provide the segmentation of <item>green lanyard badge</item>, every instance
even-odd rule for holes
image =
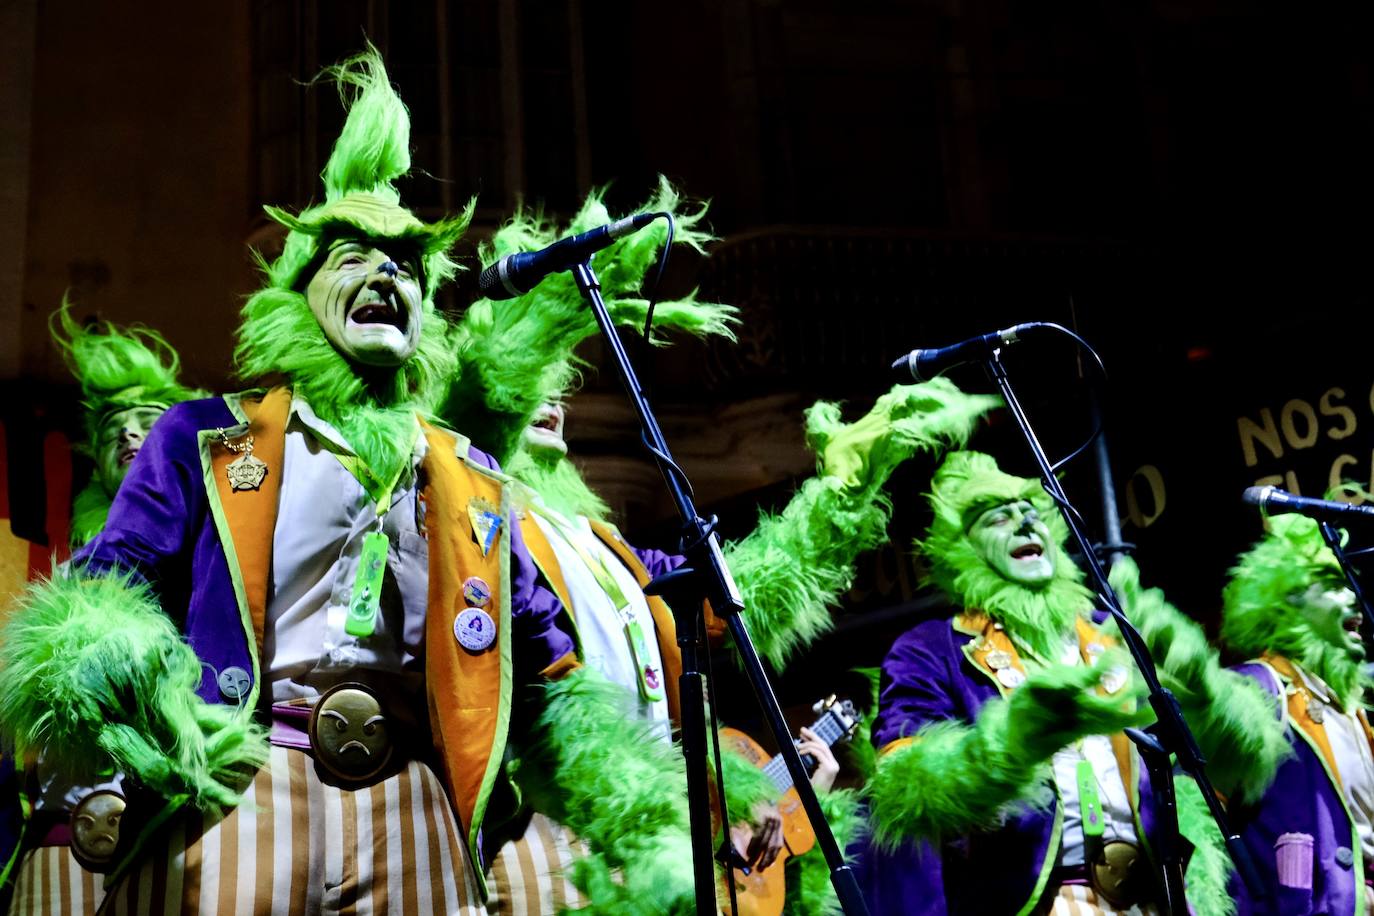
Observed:
[[[575,532],[570,530],[549,512],[535,507],[536,511],[557,530],[578,555],[596,580],[599,586],[615,607],[622,620],[632,662],[636,670],[636,681],[641,698],[647,702],[657,702],[664,699],[660,672],[652,666],[648,641],[643,628],[631,609],[629,600],[602,558],[586,550]]]
[[[345,631],[354,637],[366,637],[374,632],[389,548],[389,539],[383,531],[371,531],[364,536],[359,563],[347,612]]]

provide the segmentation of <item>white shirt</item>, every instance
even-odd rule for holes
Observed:
[[[594,533],[587,518],[579,515],[574,522],[542,505],[539,510],[531,512],[537,524],[550,542],[574,607],[584,664],[632,692],[638,701],[639,713],[645,720],[662,723],[664,736],[670,735],[671,726],[666,698],[649,703],[639,694],[638,673],[629,646],[624,619],[579,553],[564,537],[564,529],[571,533],[588,555],[599,559],[614,578],[629,603],[626,611],[637,620],[644,635],[649,664],[659,673],[661,693],[664,671],[653,618],[640,585],[618,556]],[[544,512],[558,518],[557,526],[542,516]]]
[[[352,455],[352,450],[335,427],[319,419],[304,400],[294,397],[287,423],[278,515],[273,537],[272,589],[267,603],[262,670],[274,703],[315,697],[359,668],[407,674],[398,684],[419,698],[423,689],[423,645],[428,594],[428,551],[416,488],[416,473],[427,447],[416,423],[411,462],[394,490],[380,526],[389,539],[386,575],[373,634],[355,638],[344,631],[364,535],[378,528],[377,507],[357,479],[322,442]]]
[[[1311,702],[1321,701],[1325,707],[1323,723],[1336,763],[1345,799],[1355,823],[1365,861],[1374,861],[1374,755],[1362,723],[1354,713],[1341,712],[1332,702],[1330,689],[1321,679],[1295,666],[1294,670],[1312,698]]]
[[[1107,821],[1102,838],[1104,842],[1118,840],[1136,843],[1137,838],[1130,804],[1109,736],[1093,734],[1056,752],[1052,760],[1055,781],[1063,813],[1062,843],[1059,864],[1066,866],[1080,865],[1085,863],[1082,817],[1077,781],[1077,764],[1080,759],[1089,760],[1096,778],[1100,802]],[[1074,641],[1066,646],[1060,660],[1065,665],[1082,664],[1078,642]]]

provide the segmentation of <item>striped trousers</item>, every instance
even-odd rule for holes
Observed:
[[[490,891],[488,910],[494,916],[545,916],[585,905],[585,901],[565,876],[575,857],[587,853],[586,846],[564,827],[535,812],[523,836],[504,844],[494,859],[488,883]]]
[[[1058,891],[1050,900],[1050,905],[1046,913],[1050,916],[1157,916],[1158,911],[1153,905],[1133,906],[1125,910],[1119,909],[1098,895],[1092,887],[1084,884],[1064,884],[1059,887]]]
[[[483,907],[451,809],[439,781],[426,765],[412,761],[400,772],[370,787],[346,791],[319,781],[309,754],[273,745],[268,765],[257,773],[238,806],[219,819],[189,811],[177,816],[147,844],[137,864],[109,889],[98,912],[115,916],[138,914],[297,916],[320,914],[485,916]],[[60,881],[42,880],[42,849],[24,861],[12,914],[64,914],[63,901],[73,899]]]

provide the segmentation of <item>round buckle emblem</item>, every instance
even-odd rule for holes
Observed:
[[[93,872],[103,872],[113,863],[120,836],[120,823],[126,809],[126,800],[120,793],[110,790],[100,790],[88,794],[72,811],[70,820],[71,834],[71,849],[73,856],[83,868]]]
[[[343,781],[362,782],[373,778],[383,771],[392,756],[393,747],[385,714],[379,700],[369,689],[358,683],[342,683],[327,691],[313,707],[307,730],[316,759],[326,771]]]

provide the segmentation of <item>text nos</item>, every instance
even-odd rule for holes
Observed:
[[[1243,459],[1247,468],[1255,468],[1273,461],[1296,457],[1293,453],[1315,448],[1322,441],[1340,442],[1353,436],[1359,428],[1359,418],[1344,389],[1332,386],[1313,402],[1300,398],[1289,399],[1276,412],[1268,407],[1261,408],[1255,416],[1237,417],[1237,431]],[[1309,471],[1304,471],[1305,488],[1300,484],[1298,472],[1292,468],[1283,468],[1256,478],[1255,485],[1273,485],[1297,493],[1319,496],[1328,493],[1351,502],[1360,502],[1364,500],[1357,490],[1341,490],[1345,484],[1356,483],[1358,488],[1365,488],[1374,474],[1374,466],[1367,467],[1353,454],[1343,452],[1333,456],[1323,480],[1308,477]],[[1367,398],[1370,410],[1374,414],[1374,387]]]

